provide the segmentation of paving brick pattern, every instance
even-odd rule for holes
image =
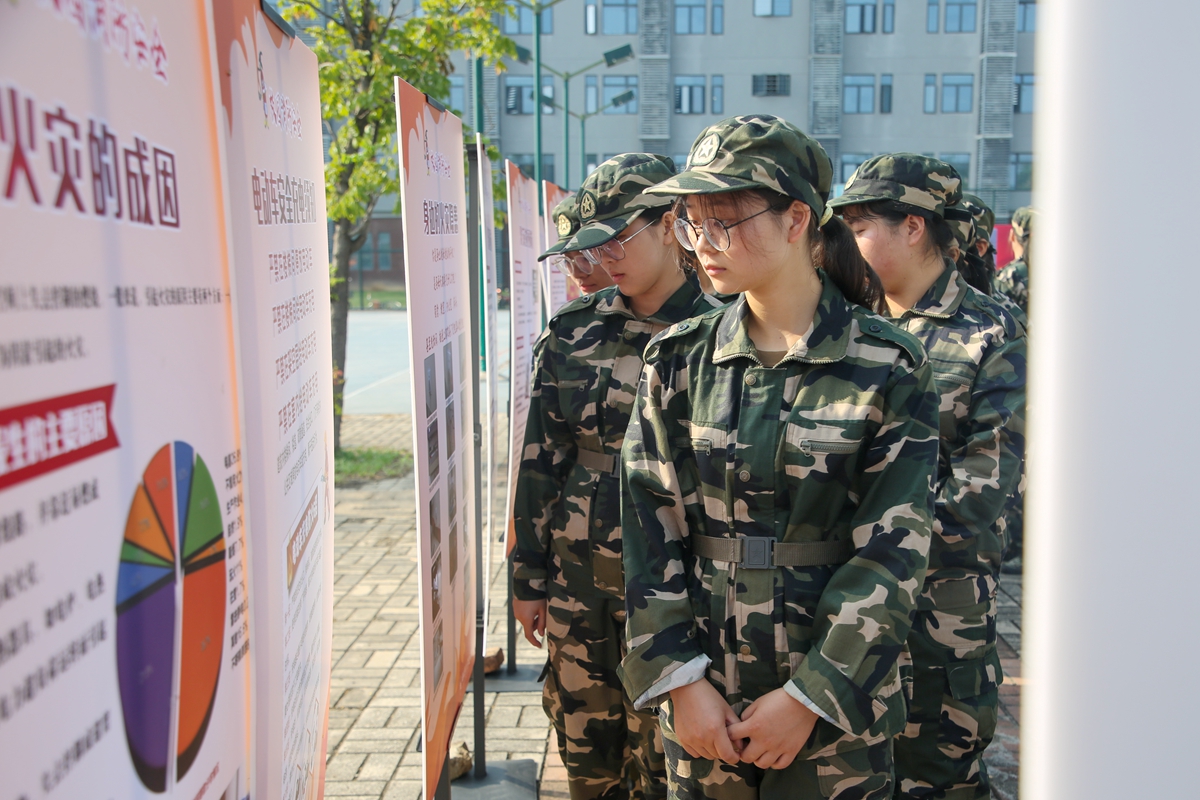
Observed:
[[[409,800],[421,796],[420,704],[415,493],[412,475],[336,491],[333,663],[325,796],[361,800]],[[540,692],[484,692],[488,760],[533,759],[541,777],[539,798],[568,799],[566,777],[543,710]],[[996,740],[986,756],[998,800],[1016,800],[1019,727],[1021,579],[1004,576],[999,602],[1001,653],[1006,679],[1001,691],[1001,718]],[[346,416],[343,423],[343,446],[411,449],[411,424],[407,415]],[[489,646],[506,646],[507,574],[499,541],[492,546],[489,585]],[[467,696],[453,741],[465,741],[473,751],[473,695]],[[546,656],[520,638],[517,654],[519,664],[538,666]],[[502,512],[505,498],[496,496],[493,507]]]

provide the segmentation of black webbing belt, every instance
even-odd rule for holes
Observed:
[[[744,569],[768,569],[778,567],[796,567],[838,565],[849,561],[855,551],[851,541],[836,541],[793,543],[782,543],[771,537],[752,537],[729,539],[693,534],[690,537],[693,551],[696,555],[718,561],[736,563]]]

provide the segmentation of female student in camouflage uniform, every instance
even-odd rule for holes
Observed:
[[[593,294],[601,289],[613,285],[613,281],[604,269],[599,268],[579,250],[568,250],[568,246],[580,227],[576,194],[571,194],[558,203],[551,212],[559,237],[556,243],[538,257],[539,262],[551,257],[553,266],[560,271],[577,286],[582,294]]]
[[[893,154],[867,160],[851,178],[843,195],[832,201],[854,233],[861,250],[882,280],[893,322],[920,340],[929,354],[940,399],[940,439],[933,534],[928,571],[908,643],[912,661],[912,700],[906,729],[895,741],[897,798],[953,800],[991,797],[983,754],[995,731],[1001,667],[996,650],[996,588],[1003,543],[999,520],[1019,478],[1024,444],[1026,342],[1023,328],[989,296],[970,287],[945,253],[953,240],[943,215],[961,199],[959,176],[950,164],[914,154]]]
[[[637,708],[659,707],[673,798],[889,798],[892,790],[890,738],[904,726],[905,714],[898,663],[925,568],[930,535],[937,411],[931,370],[919,342],[865,308],[878,304],[881,289],[847,230],[826,208],[833,167],[819,144],[782,119],[757,115],[731,118],[706,129],[693,146],[686,171],[650,191],[683,197],[676,229],[721,292],[742,294],[732,306],[674,326],[651,343],[622,457],[625,465],[624,545],[629,646],[620,675]]]
[[[515,503],[514,610],[530,641],[536,643],[535,632],[548,640],[550,666],[544,690],[545,708],[554,725],[573,798],[665,797],[665,765],[654,715],[633,710],[615,673],[623,652],[624,592],[620,514],[619,458],[646,346],[654,333],[716,305],[675,262],[673,233],[661,221],[670,200],[644,195],[643,190],[675,174],[671,160],[647,154],[625,154],[605,162],[585,180],[577,198],[581,227],[564,248],[580,252],[617,284],[567,304],[555,315],[539,345]]]

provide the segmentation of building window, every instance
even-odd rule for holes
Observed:
[[[638,13],[637,0],[604,0],[602,23],[603,33],[607,35],[626,35],[638,33]]]
[[[895,0],[884,0],[883,5],[882,32],[886,34],[894,33],[895,23]]]
[[[597,32],[598,24],[597,16],[598,17],[596,0],[585,0],[585,12],[584,16],[585,28],[585,34],[594,36]]]
[[[586,166],[586,170],[589,175],[596,169],[599,163],[597,154],[590,153],[585,155]]]
[[[937,78],[935,74],[926,74],[924,78],[924,112],[928,114],[936,113],[937,107]]]
[[[598,110],[599,104],[599,97],[598,80],[595,75],[587,75],[585,85],[585,113],[594,114]]]
[[[876,5],[875,0],[846,0],[845,9],[845,23],[844,30],[848,34],[875,33]]]
[[[843,114],[869,114],[874,112],[875,77],[871,75],[845,75],[843,79]]]
[[[679,35],[700,34],[705,34],[706,0],[675,0],[675,15],[674,32]]]
[[[970,184],[969,178],[970,174],[970,153],[941,153],[938,158],[956,169],[961,179],[961,189],[966,190]]]
[[[1036,31],[1037,9],[1036,0],[1019,0],[1017,11],[1017,32],[1022,33],[1031,33]]]
[[[377,267],[379,271],[390,271],[392,267],[391,257],[392,253],[391,237],[389,232],[380,232],[377,236]]]
[[[1009,185],[1012,190],[1033,190],[1033,153],[1010,153],[1009,174]]]
[[[973,86],[974,76],[967,74],[945,74],[942,80],[942,100],[941,109],[942,113],[968,113],[972,111],[973,101]]]
[[[861,164],[871,158],[870,154],[843,153],[841,156],[840,173],[840,180],[841,186],[838,191],[839,196],[842,193],[844,185],[850,180],[853,174]]]
[[[893,80],[892,74],[883,74],[880,78],[880,106],[879,110],[881,114],[892,114]]]
[[[505,77],[506,83],[506,112],[511,115],[534,115],[533,77],[509,75]],[[553,114],[555,108],[552,104],[554,93],[552,76],[542,76],[542,94],[545,101],[542,105],[542,114]]]
[[[535,158],[533,154],[512,154],[507,157],[519,167],[522,173],[527,177],[533,179]],[[542,161],[542,179],[547,181],[554,182],[554,158],[553,154],[543,154]]]
[[[712,33],[718,35],[724,33],[724,0],[712,0]]]
[[[928,33],[937,33],[939,30],[939,16],[940,4],[939,0],[927,0],[927,15],[926,28]]]
[[[791,16],[792,11],[791,0],[753,0],[753,12],[754,16]]]
[[[509,12],[503,16],[503,32],[507,35],[533,35],[533,11],[527,7],[510,1],[508,7]],[[543,10],[541,17],[541,31],[544,35],[553,33],[553,8]]]
[[[466,110],[465,76],[450,76],[449,106],[451,110],[458,112],[461,116]]]
[[[638,105],[636,93],[638,82],[638,76],[604,76],[603,83],[603,93],[602,102],[607,107],[616,96],[633,89],[635,93],[634,99],[628,103],[620,106],[605,108],[604,114],[628,114],[637,115]]]
[[[671,157],[674,164],[675,172],[677,175],[685,169],[688,156],[687,152],[686,153],[676,154]]]
[[[1035,76],[1031,74],[1014,74],[1014,113],[1034,113],[1034,92]]]
[[[944,31],[948,33],[969,32],[975,32],[977,7],[975,0],[946,0],[945,21]]]
[[[711,112],[714,114],[724,114],[724,79],[722,75],[713,75],[711,79]]]
[[[675,114],[704,114],[705,101],[704,101],[706,81],[705,76],[674,76],[674,98]]]
[[[760,97],[783,96],[790,96],[790,75],[782,74],[769,74],[752,76],[752,95]]]
[[[374,253],[372,236],[369,232],[366,233],[363,247],[358,252],[358,267],[360,271],[374,271]]]

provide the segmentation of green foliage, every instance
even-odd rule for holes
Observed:
[[[404,451],[368,449],[356,450],[345,449],[335,453],[335,486],[347,485],[390,478],[402,477],[410,473],[413,467],[413,459],[412,454]]]
[[[315,37],[314,50],[318,58],[324,132],[332,136],[326,168],[326,187],[329,218],[358,222],[368,218],[382,195],[397,192],[396,116],[393,95],[393,76],[398,76],[434,97],[447,98],[450,86],[451,52],[465,50],[492,63],[515,54],[515,45],[496,27],[494,15],[506,13],[505,0],[419,0],[420,15],[401,15],[398,10],[401,0],[278,0],[282,16]]]

